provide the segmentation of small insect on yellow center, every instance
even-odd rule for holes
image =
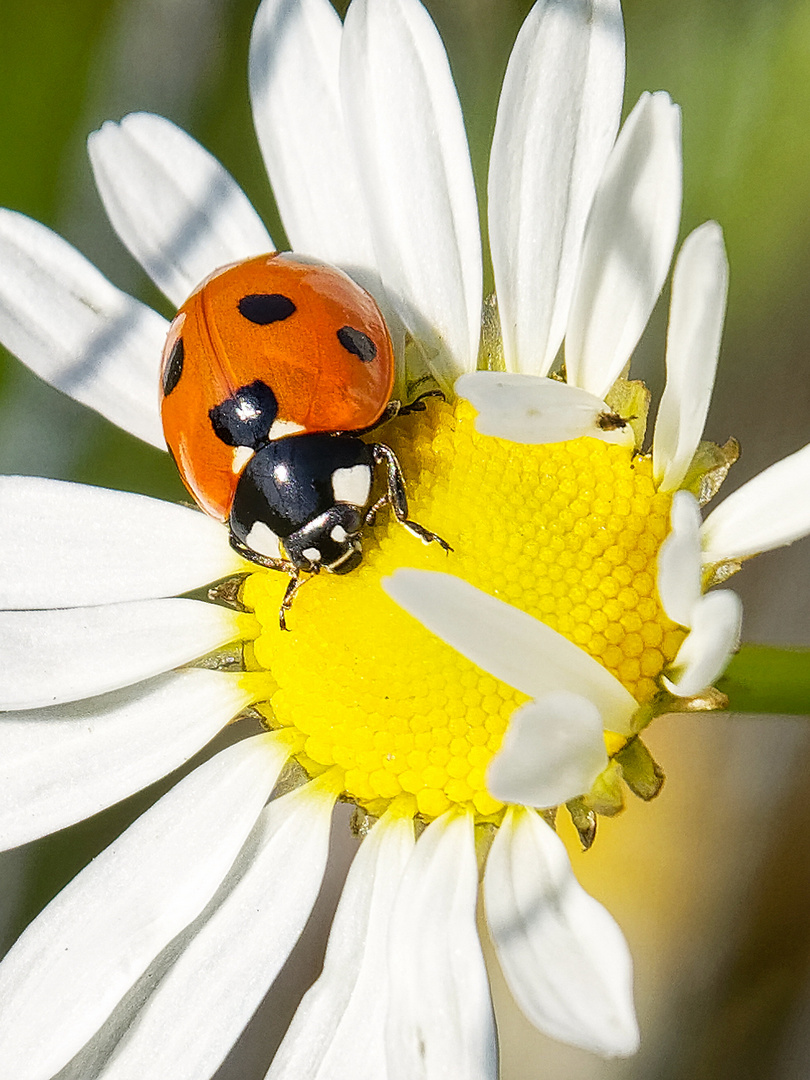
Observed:
[[[267,672],[267,705],[262,707],[270,725],[297,729],[303,749],[297,758],[311,776],[335,767],[344,771],[346,796],[375,815],[396,797],[410,796],[414,812],[431,819],[454,805],[471,806],[479,818],[497,814],[502,807],[486,790],[485,771],[523,694],[484,673],[399,608],[380,588],[380,581],[401,566],[450,572],[531,614],[597,658],[644,705],[657,693],[659,673],[674,658],[684,634],[664,615],[656,590],[656,556],[669,527],[670,496],[655,492],[649,459],[590,437],[553,445],[527,446],[479,435],[474,428],[474,410],[465,402],[430,401],[426,411],[387,424],[383,436],[399,456],[408,485],[411,516],[453,545],[449,555],[436,544],[424,545],[384,510],[365,532],[363,565],[345,577],[320,576],[303,587],[288,618],[289,634],[278,630],[278,609],[287,578],[265,569],[251,574],[243,587],[242,601],[255,612],[262,630],[252,646],[256,666]]]

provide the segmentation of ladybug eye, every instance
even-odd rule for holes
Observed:
[[[292,300],[281,294],[251,294],[242,297],[238,304],[238,308],[243,317],[254,324],[262,326],[285,320],[296,311],[296,307]]]
[[[348,326],[344,326],[337,331],[337,339],[346,351],[358,357],[364,363],[369,363],[374,360],[377,354],[376,346],[369,336],[363,332]]]
[[[184,347],[182,338],[178,337],[174,344],[163,371],[162,384],[164,397],[168,397],[177,385],[183,372],[184,356]]]
[[[208,412],[213,429],[217,437],[228,446],[245,446],[255,449],[265,440],[278,412],[276,397],[271,388],[259,379],[250,384],[242,387],[229,398]]]

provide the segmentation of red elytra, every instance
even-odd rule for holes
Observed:
[[[162,359],[161,410],[165,438],[186,486],[201,508],[221,521],[228,517],[236,486],[250,451],[227,444],[217,433],[210,414],[242,388],[259,380],[271,389],[278,407],[270,438],[288,434],[357,431],[374,425],[388,405],[394,381],[394,357],[389,333],[375,300],[337,267],[285,253],[272,253],[223,267],[207,278],[180,308],[170,328]]]

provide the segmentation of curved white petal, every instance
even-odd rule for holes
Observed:
[[[561,344],[574,284],[574,278],[587,215],[619,125],[624,83],[624,31],[619,0],[588,0],[574,5],[538,0],[524,22],[511,54],[500,98],[490,160],[488,202],[490,240],[507,370],[546,375]]]
[[[378,822],[363,842],[350,869],[332,927],[321,976],[304,997],[267,1074],[266,1080],[382,1080],[386,1075],[385,1024],[388,1002],[388,942],[391,914],[404,868],[415,847],[412,820],[388,814]]]
[[[403,359],[404,331],[380,278],[365,201],[343,115],[339,76],[342,24],[329,0],[262,0],[255,17],[250,43],[249,80],[255,127],[280,214],[292,249],[340,266],[375,297],[391,332],[397,364],[397,381],[393,395],[404,400],[407,390]]]
[[[529,444],[553,443],[589,436],[608,442],[631,447],[635,441],[630,425],[606,430],[600,425],[600,418],[612,416],[612,411],[605,402],[580,388],[557,380],[513,372],[478,371],[465,374],[456,381],[454,390],[457,395],[470,401],[477,410],[476,429],[483,434]]]
[[[390,983],[387,1032],[388,1080],[445,1080],[494,1080],[497,1076],[497,1044],[488,981],[476,928],[478,876],[471,816],[448,813],[428,825],[407,865],[392,916],[389,953]]]
[[[728,283],[728,265],[722,231],[718,223],[709,221],[697,228],[686,238],[676,261],[673,273],[666,356],[667,380],[658,411],[653,442],[653,466],[655,479],[663,491],[675,490],[685,477],[702,435],[714,383],[725,314]]]
[[[255,127],[281,216],[292,248],[342,266],[349,271],[376,267],[367,215],[344,123],[340,97],[339,70],[342,25],[329,0],[263,0],[255,16],[250,45],[249,80]]]
[[[569,691],[587,698],[599,709],[605,729],[626,734],[630,732],[630,722],[638,704],[620,682],[587,653],[547,626],[521,610],[487,594],[460,578],[442,573],[400,569],[383,581],[383,588],[395,601],[430,630],[494,677],[535,698],[557,691]]]
[[[3,642],[3,662],[0,672],[0,708],[13,710],[38,708],[78,700],[128,686],[191,661],[235,639],[239,634],[240,619],[232,609],[185,599],[159,599],[101,606],[37,611],[0,611],[0,638]]]
[[[688,697],[699,693],[711,685],[723,672],[733,654],[739,646],[742,617],[742,604],[737,595],[729,590],[717,590],[702,597],[693,613],[691,631],[683,642],[670,670],[669,677],[663,677],[664,684],[672,693],[682,697]]]
[[[459,373],[476,368],[482,300],[482,267],[477,205],[467,144],[460,108],[444,48],[432,20],[417,0],[354,0],[346,17],[341,55],[341,80],[345,118],[368,208],[378,268],[393,305],[422,350],[437,380],[448,392]]]
[[[253,826],[287,756],[282,739],[274,733],[249,739],[225,750],[184,779],[83,870],[38,916],[8,953],[0,968],[0,1074],[18,1080],[43,1080],[62,1068],[96,1031],[157,954],[205,908],[229,870]]]
[[[0,609],[72,607],[176,595],[245,569],[245,564],[229,545],[227,529],[198,511],[136,494],[35,477],[0,476]]]
[[[158,406],[159,369],[168,323],[162,316],[114,287],[72,246],[44,226],[16,212],[0,209],[0,342],[45,381],[141,439],[163,450],[165,446]]]
[[[677,237],[681,209],[682,175],[680,111],[665,92],[643,94],[622,128],[597,191],[584,236],[581,260],[568,323],[565,350],[567,380],[603,398],[627,363],[645,327],[666,278]]]
[[[501,747],[491,760],[486,776],[487,788],[492,795],[503,802],[543,808],[556,806],[589,791],[597,776],[607,767],[608,761],[603,734],[602,717],[594,704],[578,694],[559,690],[522,706],[511,716]]]
[[[701,516],[697,501],[688,491],[677,491],[673,498],[671,512],[671,531],[664,541],[658,555],[657,586],[662,605],[667,615],[675,622],[687,627],[691,626],[694,612],[701,599],[702,592],[701,577],[702,573],[700,539]]]
[[[632,962],[625,939],[611,915],[581,888],[574,878],[565,848],[552,829],[534,811],[510,808],[490,850],[484,877],[484,893],[487,919],[500,963],[515,1000],[534,1025],[554,1038],[608,1057],[630,1055],[638,1049],[639,1037],[632,996]]]
[[[106,211],[119,237],[165,295],[179,307],[204,278],[223,265],[274,250],[273,241],[245,194],[219,162],[183,130],[170,121],[151,113],[132,113],[118,123],[109,121],[88,137],[88,150],[97,186]]]
[[[12,848],[86,818],[158,780],[188,760],[254,698],[240,683],[241,676],[197,669],[163,675],[136,686],[73,704],[32,711],[0,713],[0,850]]]
[[[319,892],[326,863],[332,810],[337,796],[315,783],[271,803],[262,813],[222,887],[183,943],[177,958],[155,984],[102,1073],[104,1080],[127,1080],[147,1074],[181,1080],[198,1080],[212,1076],[234,1045],[291,952],[307,920]]]
[[[790,543],[810,533],[810,443],[802,449],[766,469],[729,496],[706,518],[701,530],[704,564],[709,565],[723,561],[743,558]]]

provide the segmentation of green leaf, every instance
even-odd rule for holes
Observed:
[[[744,644],[731,662],[724,676],[717,684],[717,688],[729,697],[729,710],[734,712],[810,715],[810,649],[779,648]]]

